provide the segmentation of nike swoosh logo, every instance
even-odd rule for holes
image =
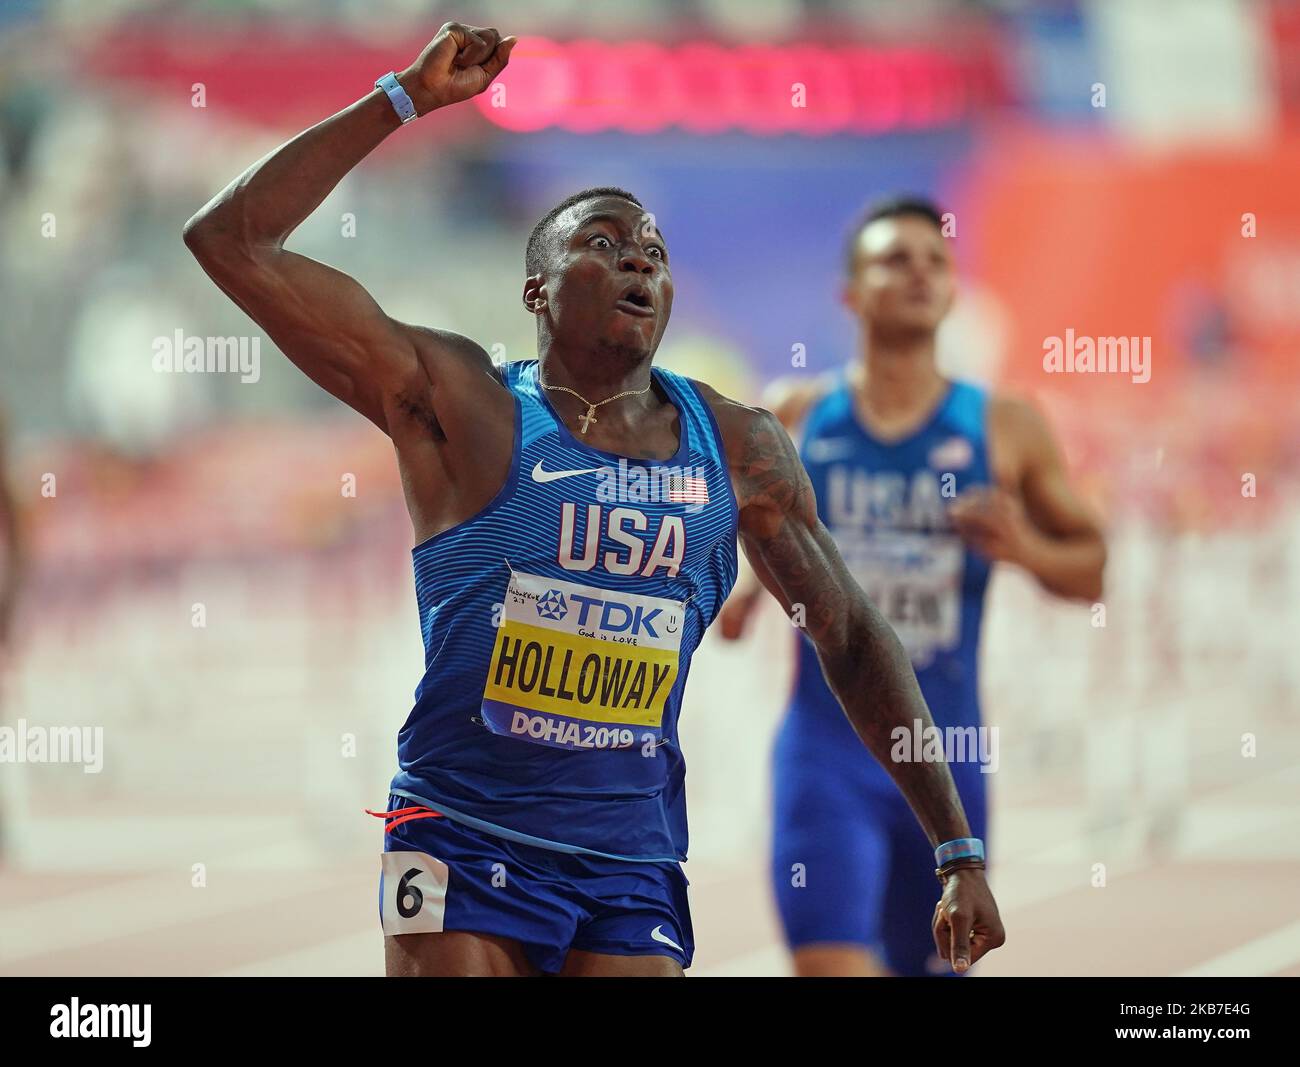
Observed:
[[[532,471],[532,477],[535,482],[545,483],[573,476],[597,472],[604,468],[595,468],[576,470],[544,471],[540,459]]]
[[[684,954],[684,950],[677,944],[662,933],[662,925],[658,925],[652,930],[650,935],[652,940],[670,947]]]

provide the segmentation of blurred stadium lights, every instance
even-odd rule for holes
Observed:
[[[959,122],[999,97],[988,56],[967,60],[948,51],[929,48],[878,49],[811,45],[730,47],[711,43],[689,43],[673,50],[649,41],[609,43],[584,40],[563,43],[542,38],[522,39],[511,70],[501,78],[502,95],[485,94],[474,101],[485,117],[506,129],[528,132],[554,125],[578,134],[614,129],[630,133],[650,133],[674,125],[693,133],[710,134],[738,128],[751,135],[852,133],[869,134],[900,128],[922,129]],[[799,89],[819,102],[815,108],[792,106],[792,97]]]
[[[898,129],[924,129],[956,124],[1009,101],[997,40],[984,32],[930,42],[920,39],[867,47],[842,34],[835,45],[821,44],[811,28],[794,43],[737,45],[692,36],[681,42],[523,36],[508,73],[475,104],[493,124],[519,133],[553,127],[584,133],[612,130],[647,134],[673,126],[701,135],[734,129],[758,136],[790,133],[867,135]],[[219,31],[190,25],[132,24],[119,27],[87,52],[88,68],[107,81],[183,94],[200,81],[225,111],[258,122],[281,125],[320,111],[323,101],[346,103],[379,67],[393,66],[396,57],[417,54],[425,39],[403,32],[398,39],[356,41],[334,25],[309,32],[230,26]],[[800,90],[813,105],[791,105]]]
[[[617,17],[564,2],[510,9],[507,5],[440,6],[435,15],[403,1],[365,5],[373,17],[360,21],[353,5],[271,2],[172,4],[125,0],[105,5],[52,4],[18,8],[76,33],[87,70],[112,83],[178,92],[202,81],[226,114],[273,126],[294,126],[333,104],[344,105],[378,68],[390,66],[422,47],[434,18],[494,24],[525,37],[497,91],[475,101],[485,119],[504,130],[653,133],[674,127],[705,136],[733,129],[761,137],[788,133],[868,135],[895,130],[936,128],[1018,109],[1052,121],[1107,123],[1122,133],[1157,142],[1204,136],[1250,137],[1273,119],[1294,76],[1293,4],[1216,0],[1170,5],[1091,0],[1045,4],[677,4],[615,5]],[[1103,107],[1079,88],[1105,84],[1110,99]],[[798,84],[816,105],[790,106]]]

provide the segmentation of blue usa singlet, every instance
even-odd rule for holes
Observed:
[[[474,517],[417,545],[413,557],[426,667],[398,741],[399,767],[391,791],[427,803],[450,818],[525,844],[632,860],[683,860],[687,847],[683,757],[678,745],[678,718],[692,655],[736,578],[736,504],[713,412],[688,378],[654,367],[652,378],[679,411],[679,449],[669,461],[629,459],[586,446],[565,427],[539,385],[536,360],[507,363],[500,372],[516,403],[510,476],[493,500]]]
[[[952,527],[946,511],[956,494],[990,481],[985,414],[987,393],[970,383],[954,382],[926,424],[902,440],[885,443],[870,435],[855,413],[852,387],[842,376],[836,387],[811,409],[805,423],[801,453],[816,492],[819,513],[855,578],[895,630],[910,656],[936,726],[979,726],[980,716],[977,680],[977,658],[984,597],[990,570],[987,559],[969,550]],[[825,681],[810,641],[800,640],[794,693],[785,730],[804,741],[795,748],[820,752],[820,759],[848,759],[858,781],[865,775],[893,792],[893,781],[874,759],[864,757],[862,747]]]

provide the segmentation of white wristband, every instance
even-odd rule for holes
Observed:
[[[415,107],[411,99],[398,80],[394,72],[390,72],[379,79],[375,82],[375,87],[384,90],[403,124],[411,121],[418,117]]]

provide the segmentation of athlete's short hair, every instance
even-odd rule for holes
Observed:
[[[526,275],[530,276],[541,273],[547,253],[547,244],[551,234],[552,224],[567,209],[586,200],[609,196],[616,196],[627,200],[642,208],[642,202],[631,193],[619,187],[602,186],[584,189],[564,199],[543,216],[535,225],[527,241],[525,260]]]
[[[873,202],[859,218],[856,224],[847,235],[844,248],[844,262],[846,273],[852,276],[857,264],[857,245],[862,231],[870,224],[881,219],[910,216],[923,218],[930,222],[942,233],[944,223],[941,211],[935,203],[927,198],[915,195],[902,194],[887,197]]]

